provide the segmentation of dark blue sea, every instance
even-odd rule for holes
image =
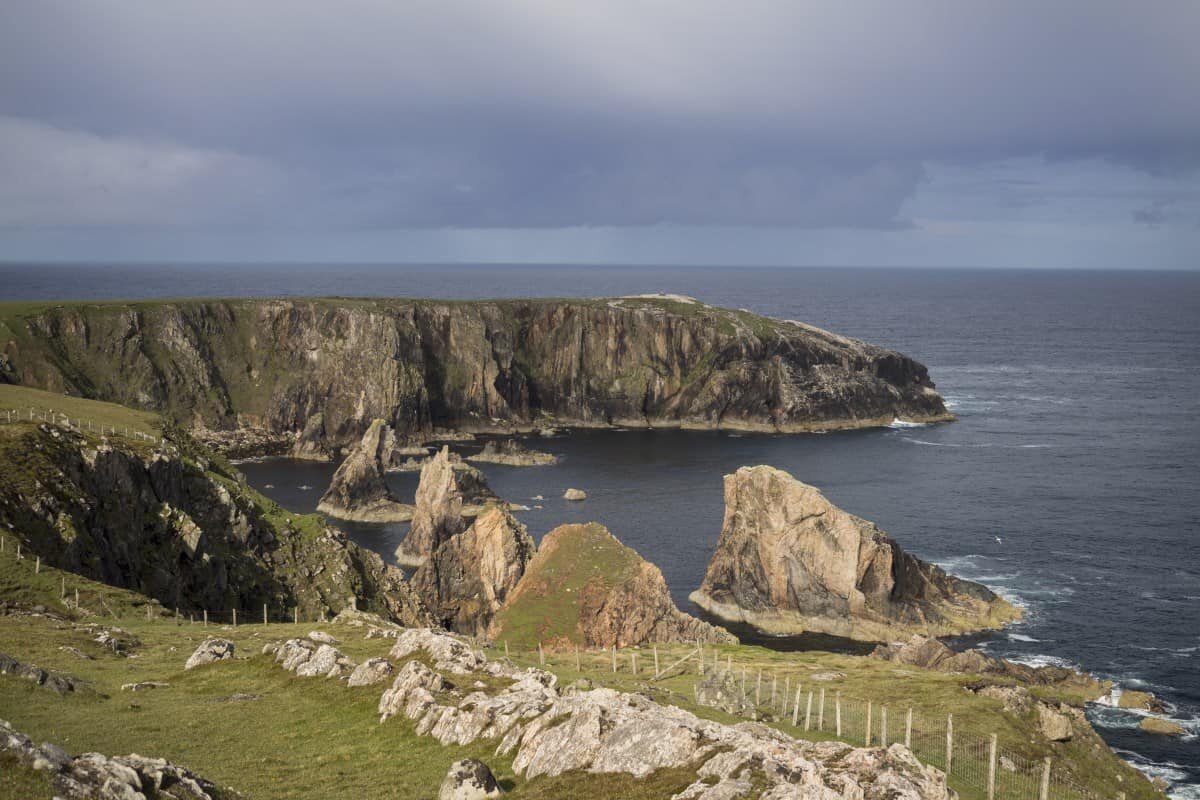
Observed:
[[[924,362],[958,419],[956,423],[818,435],[782,436],[671,432],[576,432],[537,444],[563,457],[558,466],[520,469],[485,465],[494,488],[512,501],[544,506],[520,515],[537,537],[561,522],[597,519],[663,569],[680,607],[700,581],[722,523],[722,476],[744,464],[770,463],[822,488],[835,503],[878,524],[916,554],[993,588],[1026,608],[1026,621],[983,642],[990,652],[1030,663],[1069,663],[1130,688],[1155,691],[1191,733],[1173,741],[1139,733],[1135,714],[1097,706],[1090,715],[1109,743],[1142,769],[1171,781],[1176,798],[1200,798],[1200,379],[1200,274],[1143,272],[605,267],[314,265],[125,267],[0,265],[0,296],[6,299],[320,295],[473,298],[491,297],[611,295],[662,291],[688,294],[708,302],[803,321],[900,350]],[[333,466],[271,461],[243,465],[250,480],[296,511],[312,510]],[[402,526],[347,526],[358,540],[390,556]],[[569,505],[559,498],[568,485],[586,489],[588,501]],[[396,475],[396,492],[411,497],[416,476]]]

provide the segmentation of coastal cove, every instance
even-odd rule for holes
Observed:
[[[1200,769],[1196,738],[1200,683],[1194,667],[1200,644],[1200,568],[1194,555],[1199,529],[1193,485],[1200,468],[1195,420],[1200,410],[1200,279],[1183,274],[1023,273],[901,270],[722,270],[361,267],[340,273],[337,287],[325,283],[322,270],[293,269],[281,276],[182,267],[153,279],[133,270],[122,286],[85,267],[63,267],[5,275],[6,299],[54,297],[68,284],[81,296],[279,294],[379,294],[403,296],[503,296],[509,286],[535,286],[547,296],[679,291],[712,303],[805,322],[900,350],[925,364],[958,422],[820,434],[782,435],[698,431],[578,430],[526,443],[559,457],[557,465],[525,468],[480,464],[496,492],[512,502],[544,507],[517,514],[537,540],[558,524],[596,520],[662,569],[678,607],[694,612],[686,596],[699,585],[722,523],[721,477],[743,465],[770,464],[818,487],[838,506],[878,524],[910,552],[1000,592],[1026,609],[1026,620],[998,635],[979,637],[990,653],[1035,663],[1066,661],[1132,689],[1150,689],[1172,705],[1167,712],[1192,732],[1179,740],[1139,734],[1133,713],[1093,707],[1096,727],[1125,757],[1173,783],[1174,797],[1197,797]],[[240,465],[252,484],[292,510],[313,510],[336,464],[270,460]],[[355,539],[389,558],[406,527],[336,522]],[[417,484],[415,472],[387,476],[397,498],[409,501]],[[561,493],[573,485],[587,490],[587,501],[567,504]],[[466,456],[483,444],[452,444]]]

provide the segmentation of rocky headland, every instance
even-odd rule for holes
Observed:
[[[731,633],[679,611],[672,600],[660,569],[621,543],[605,528],[597,523],[562,525],[547,533],[505,606],[497,615],[491,635],[556,645],[578,644],[593,647],[621,647],[659,642],[697,642],[737,643]]]
[[[875,525],[837,508],[816,489],[772,466],[744,467],[724,478],[725,514],[721,535],[701,586],[689,599],[718,618],[745,623],[771,634],[792,634],[811,631],[870,641],[890,641],[907,634],[946,635],[996,628],[1019,617],[1019,611],[982,585],[960,579],[909,554]]]
[[[924,366],[902,354],[795,322],[777,320],[679,298],[613,298],[607,299],[452,302],[376,299],[309,299],[0,305],[0,380],[160,412],[185,427],[217,431],[253,430],[262,446],[290,447],[294,455],[326,459],[359,440],[375,418],[382,418],[401,434],[428,439],[438,430],[508,433],[547,427],[643,426],[774,431],[806,431],[886,425],[895,419],[930,421],[951,419]]]

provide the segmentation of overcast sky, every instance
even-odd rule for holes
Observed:
[[[0,6],[0,260],[548,261],[650,263],[1200,268],[1200,4],[1193,0],[929,2],[675,1],[433,0],[302,2],[7,0]]]

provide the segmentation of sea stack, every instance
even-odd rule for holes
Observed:
[[[485,635],[493,619],[521,578],[536,549],[536,545],[525,529],[502,505],[489,504],[467,530],[444,541],[414,574],[411,583],[438,623],[455,632],[475,636]]]
[[[396,551],[397,562],[405,566],[416,567],[424,563],[441,544],[464,529],[463,510],[463,501],[448,448],[444,447],[422,467],[419,484],[417,488],[411,526],[409,532]]]
[[[870,641],[891,641],[918,633],[937,637],[997,628],[1020,617],[1019,611],[982,585],[951,576],[938,567],[915,558],[873,524],[837,508],[816,489],[771,466],[741,467],[735,474],[725,476],[724,488],[726,509],[722,531],[701,587],[689,599],[721,619],[744,623],[770,634],[794,634],[810,631]]]
[[[412,507],[397,501],[386,484],[384,465],[394,445],[394,433],[384,420],[376,419],[371,424],[359,443],[353,448],[336,471],[329,487],[320,500],[318,511],[337,518],[368,522],[392,522],[409,520],[413,514]]]
[[[660,569],[617,540],[605,527],[597,523],[562,525],[546,534],[505,607],[497,614],[492,636],[562,645],[571,643],[592,647],[622,647],[653,643],[684,642],[738,643],[736,638],[727,631],[679,611],[672,600]]]

